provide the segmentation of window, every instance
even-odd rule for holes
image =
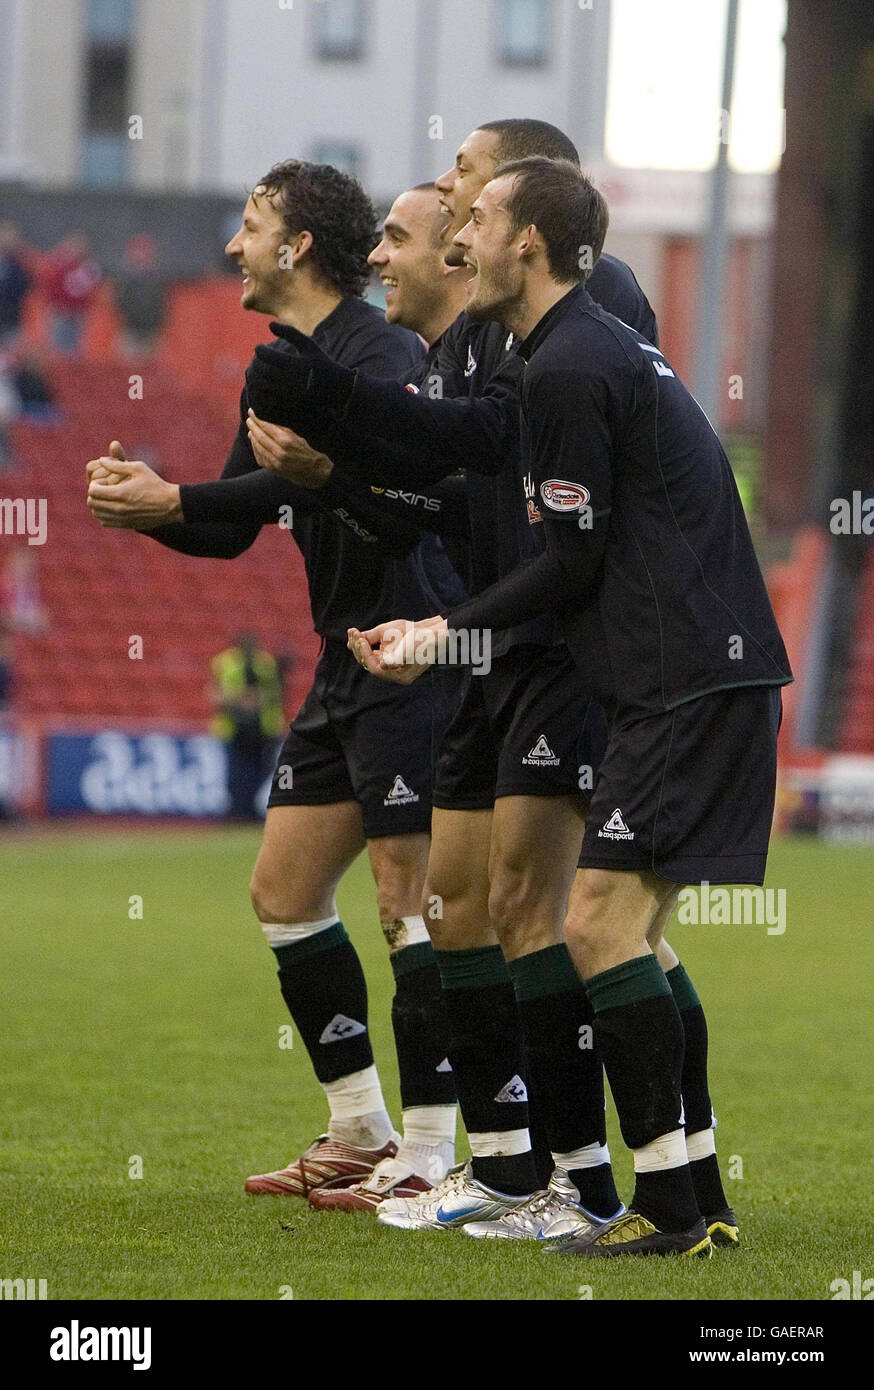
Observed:
[[[109,188],[123,186],[127,180],[128,142],[127,136],[109,132],[88,131],[84,133],[82,138],[80,164],[80,178],[84,185],[97,188]]]
[[[549,50],[550,34],[551,0],[497,0],[497,39],[499,60],[505,64],[517,66],[540,66],[547,62]]]
[[[128,120],[130,113],[128,98],[135,7],[134,0],[88,0],[85,9],[84,87],[84,105],[80,155],[80,176],[86,185],[105,188],[122,185],[127,179],[129,157]]]
[[[128,70],[128,54],[123,48],[109,47],[92,48],[86,59],[85,70],[85,126],[88,131],[126,133],[128,115],[126,97]]]
[[[125,42],[130,39],[133,26],[133,0],[88,0],[86,12],[85,29],[88,42],[92,44],[108,44]]]
[[[324,60],[356,60],[363,57],[365,45],[366,7],[367,0],[314,0],[315,44],[317,56]]]
[[[361,165],[361,151],[359,146],[349,143],[334,141],[322,141],[317,143],[314,149],[312,158],[314,163],[330,165],[354,177],[358,177]]]

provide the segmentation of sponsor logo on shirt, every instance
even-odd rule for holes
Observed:
[[[334,509],[334,514],[365,543],[372,543],[377,541],[378,537],[361,526],[349,512],[343,507],[338,507]]]
[[[419,802],[419,795],[414,793],[407,785],[401,775],[396,775],[392,787],[384,801],[385,806],[410,804]]]
[[[544,734],[541,734],[527,755],[522,758],[522,765],[543,766],[560,766],[560,759],[553,752]]]
[[[675,374],[665,361],[659,349],[644,342],[639,344],[643,351],[654,355],[652,364],[658,376],[674,378]]]
[[[562,513],[576,513],[589,503],[590,495],[588,490],[581,485],[558,479],[550,479],[541,484],[540,495],[545,505],[551,510]]]
[[[634,832],[630,831],[624,820],[620,809],[616,808],[602,828],[598,833],[599,837],[615,840],[634,840]]]
[[[414,507],[420,506],[429,511],[437,511],[441,509],[442,504],[440,499],[435,497],[429,497],[425,495],[396,489],[371,486],[371,492],[377,495],[385,495],[388,499],[400,500]]]
[[[407,391],[413,394],[420,394],[420,391],[419,387],[412,383],[408,383],[406,386]]]

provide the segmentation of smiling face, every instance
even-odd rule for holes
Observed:
[[[289,279],[294,273],[291,268],[280,268],[280,249],[286,239],[280,214],[264,190],[258,186],[251,194],[244,208],[240,227],[225,249],[225,253],[236,261],[243,274],[241,305],[246,310],[276,314],[289,287]]]
[[[496,132],[475,130],[468,136],[459,149],[454,166],[436,180],[435,186],[441,196],[441,204],[450,222],[444,233],[446,262],[455,266],[462,264],[462,254],[455,244],[455,236],[469,222],[471,206],[492,176],[498,161],[499,137]]]
[[[455,237],[455,245],[460,248],[464,261],[474,273],[469,283],[468,313],[474,318],[507,321],[507,312],[520,301],[524,286],[524,258],[518,243],[524,241],[524,234],[513,233],[505,202],[513,187],[514,178],[505,176],[489,182],[472,205],[470,222]]]
[[[436,189],[414,189],[401,194],[391,208],[385,223],[381,240],[369,257],[369,263],[377,268],[386,291],[386,317],[390,323],[397,323],[428,336],[425,331],[441,308],[444,296],[443,279],[444,275],[443,246],[440,236],[444,219]]]

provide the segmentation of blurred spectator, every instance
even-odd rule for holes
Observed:
[[[79,348],[86,312],[101,281],[101,271],[89,255],[89,244],[83,234],[76,232],[64,239],[46,260],[45,294],[49,308],[52,343],[56,349],[66,355],[75,355]]]
[[[38,635],[48,627],[48,619],[41,600],[37,568],[37,554],[28,544],[14,548],[10,553],[0,580],[0,627],[10,632],[21,632],[31,635]]]
[[[0,715],[6,712],[11,705],[12,687],[12,662],[11,639],[2,619],[0,617]]]
[[[2,726],[3,716],[10,710],[12,701],[13,668],[11,640],[0,615],[0,726]],[[0,769],[0,822],[11,819],[11,810],[6,798],[9,792],[8,777],[4,777]]]
[[[237,637],[235,646],[220,653],[211,661],[215,685],[212,694],[216,712],[212,727],[214,735],[226,743],[228,751],[228,786],[231,818],[242,820],[261,819],[261,814],[255,804],[255,799],[271,767],[277,741],[284,731],[285,721],[279,672],[273,655],[258,647],[258,641],[252,634],[242,633]]]
[[[18,400],[9,360],[6,354],[0,352],[0,471],[12,465],[7,429],[8,424],[14,419],[18,408]]]
[[[48,380],[45,359],[36,348],[19,351],[13,361],[10,377],[15,392],[18,415],[33,422],[50,424],[57,423],[63,416],[56,403],[53,392]]]
[[[28,271],[26,253],[17,228],[11,223],[5,222],[0,225],[0,348],[14,346],[20,336],[23,302],[31,284],[31,277]]]
[[[153,353],[157,336],[163,324],[165,301],[165,284],[157,265],[156,246],[152,236],[141,234],[131,238],[125,247],[123,268],[115,281],[116,303],[125,325],[124,349],[128,356],[149,356]]]

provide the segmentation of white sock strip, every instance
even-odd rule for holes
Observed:
[[[592,1168],[610,1163],[609,1147],[594,1143],[571,1152],[562,1154],[556,1153],[552,1154],[555,1166],[565,1172],[575,1169],[581,1169]]]
[[[635,1172],[648,1172],[678,1168],[688,1163],[684,1130],[679,1128],[674,1131],[660,1136],[650,1143],[633,1151],[634,1167]]]
[[[487,1132],[468,1135],[472,1157],[489,1157],[510,1156],[528,1152],[531,1147],[529,1131],[525,1129],[503,1132]]]
[[[274,948],[295,943],[308,937],[328,929],[339,922],[339,915],[335,912],[333,916],[321,920],[315,921],[286,924],[261,923],[262,930],[270,947]]]
[[[374,1064],[366,1069],[350,1074],[335,1081],[321,1083],[328,1100],[332,1120],[343,1120],[386,1111],[377,1069]]]
[[[712,1128],[686,1135],[686,1146],[689,1162],[705,1158],[716,1153],[715,1136]]]
[[[403,1111],[403,1129],[404,1143],[433,1146],[443,1143],[454,1143],[456,1131],[456,1104],[449,1104],[419,1107],[411,1107]]]
[[[393,942],[392,949],[392,954],[411,945],[430,941],[430,937],[422,915],[418,915],[400,917],[404,927],[404,933]]]

